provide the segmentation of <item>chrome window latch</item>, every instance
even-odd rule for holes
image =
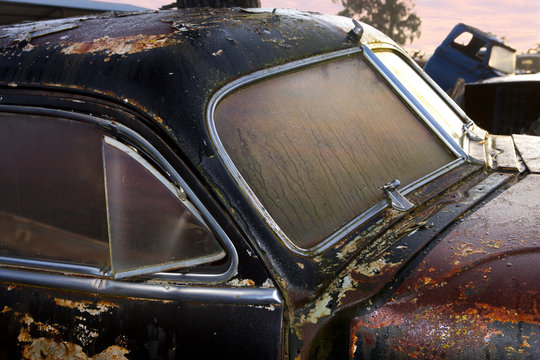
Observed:
[[[386,183],[382,188],[390,200],[392,207],[397,210],[402,211],[407,211],[413,208],[415,205],[405,198],[397,189],[400,185],[400,180],[396,179],[391,182]]]
[[[468,136],[472,141],[476,141],[478,142],[484,139],[481,138],[472,131],[471,128],[474,124],[472,121],[469,121],[469,122],[463,125],[463,129]]]

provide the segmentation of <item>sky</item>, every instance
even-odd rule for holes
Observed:
[[[540,42],[540,0],[416,0],[415,11],[422,21],[420,38],[415,39],[412,44],[406,44],[406,48],[411,50],[416,49],[422,50],[428,54],[432,53],[455,25],[460,22],[476,27],[484,31],[493,33],[500,38],[504,38],[505,42],[516,49],[518,54],[526,51]],[[288,8],[313,11],[328,14],[335,14],[343,8],[330,0],[261,0],[262,7],[277,8]],[[109,0],[110,2],[127,3],[152,9],[158,9],[161,5],[170,3],[175,0]]]

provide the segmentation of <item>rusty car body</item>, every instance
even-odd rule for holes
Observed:
[[[258,359],[399,358],[540,358],[540,196],[539,138],[525,135],[494,136],[475,125],[429,77],[391,40],[371,27],[346,18],[280,9],[196,9],[140,13],[126,16],[103,15],[0,27],[0,358],[254,358]]]

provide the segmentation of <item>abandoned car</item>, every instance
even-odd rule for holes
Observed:
[[[371,27],[347,18],[287,10],[247,9],[201,9],[73,18],[0,27],[0,358],[114,358],[118,359],[221,358],[271,359],[386,358],[540,358],[540,195],[540,148],[537,136],[493,136],[474,124],[430,78],[391,40]]]
[[[463,102],[462,106],[466,113],[476,124],[492,133],[503,135],[519,134],[540,135],[540,74],[521,74],[493,78],[477,82],[466,84],[463,94]]]
[[[459,22],[450,32],[424,66],[424,70],[431,76],[440,87],[447,91],[453,88],[458,80],[462,79],[467,83],[515,73],[516,51],[492,34],[484,32],[474,27]]]

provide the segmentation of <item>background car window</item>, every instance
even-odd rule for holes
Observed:
[[[468,32],[464,32],[457,37],[450,45],[454,48],[458,50],[465,55],[479,60],[483,60],[483,53],[479,51],[483,48],[486,49],[486,43],[481,39]]]
[[[515,71],[516,58],[515,51],[497,45],[493,45],[491,49],[491,54],[489,60],[489,66],[497,70],[504,72],[508,74],[513,74]]]
[[[384,198],[381,186],[396,178],[406,185],[440,168],[456,158],[442,144],[403,103],[380,77],[359,57],[351,57],[264,80],[243,88],[223,99],[217,106],[213,117],[219,138],[232,161],[259,200],[281,229],[296,246],[306,249],[314,246],[373,205]]]
[[[89,125],[69,120],[42,116],[2,113],[0,117],[0,228],[1,254],[31,258],[53,260],[92,265],[109,266],[108,239],[103,171],[101,151],[101,135],[98,129]]]
[[[103,145],[104,151],[112,265],[112,270],[117,278],[152,271],[159,271],[190,266],[216,261],[225,257],[225,252],[209,230],[201,222],[188,207],[189,203],[183,203],[179,198],[173,186],[157,172],[153,171],[150,165],[133,151],[114,140],[107,138]]]
[[[23,114],[0,113],[0,256],[52,261],[109,268],[117,278],[197,265],[223,259],[226,253],[190,202],[180,200],[172,185],[134,150],[108,137],[94,124],[53,117]]]

